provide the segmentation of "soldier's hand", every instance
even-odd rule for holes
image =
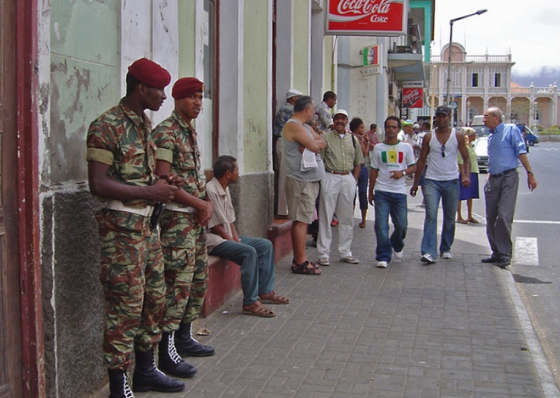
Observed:
[[[169,174],[164,174],[160,176],[160,179],[162,179],[166,181],[169,185],[173,185],[177,187],[181,187],[182,186],[184,182],[183,178],[174,173],[167,173]]]
[[[179,188],[173,185],[169,185],[165,179],[159,178],[154,184],[150,186],[151,193],[152,195],[152,199],[156,201],[165,203],[170,202],[174,199],[174,194]]]
[[[197,206],[197,211],[195,215],[195,222],[196,222],[201,225],[207,225],[209,222],[212,216],[212,214],[214,207],[212,202],[205,201],[204,200],[198,208]]]

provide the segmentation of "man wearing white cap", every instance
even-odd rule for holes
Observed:
[[[341,109],[335,112],[333,119],[333,130],[323,135],[328,146],[320,152],[325,166],[326,175],[321,181],[321,186],[319,204],[319,231],[317,245],[317,250],[319,258],[318,263],[325,266],[330,265],[330,251],[332,235],[331,226],[331,221],[335,211],[338,219],[340,261],[356,264],[360,261],[352,256],[351,248],[354,222],[353,213],[353,202],[356,190],[356,186],[360,171],[360,165],[364,162],[360,144],[357,140],[346,128],[348,121],[348,113]]]
[[[288,213],[285,184],[286,182],[286,166],[282,152],[282,132],[284,125],[294,114],[294,107],[295,101],[303,95],[300,91],[291,88],[286,95],[286,103],[278,110],[273,127],[273,137],[275,141],[276,160],[275,169],[278,173],[277,190],[277,198],[278,202],[276,215],[283,217],[287,217]]]

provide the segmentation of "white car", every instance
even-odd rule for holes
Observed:
[[[479,168],[479,172],[488,172],[488,136],[482,136],[477,139],[473,144],[473,148],[476,154]]]

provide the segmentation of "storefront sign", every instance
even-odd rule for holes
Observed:
[[[403,87],[402,92],[402,108],[423,108],[423,88],[413,87]]]
[[[408,0],[327,0],[326,27],[325,34],[330,35],[345,35],[350,36],[354,35],[371,36],[398,36],[406,34],[408,6]]]

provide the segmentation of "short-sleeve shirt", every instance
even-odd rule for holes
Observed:
[[[469,145],[468,144],[467,149],[471,166],[471,173],[479,173],[479,170],[477,156],[475,150]],[[458,164],[462,165],[463,163],[463,159],[460,153],[458,153],[457,156],[458,160]]]
[[[155,180],[155,163],[156,147],[151,138],[151,121],[144,113],[141,117],[124,104],[122,99],[119,104],[105,112],[92,122],[87,133],[87,149],[86,160],[99,162],[109,166],[108,174],[113,180],[134,186],[151,186]],[[123,204],[130,207],[142,208],[153,203],[145,199],[137,199],[129,201],[124,201]]]
[[[294,114],[294,106],[288,102],[282,106],[278,111],[276,115],[274,124],[273,129],[273,134],[278,137],[281,137],[282,135],[283,128],[285,124]]]
[[[218,225],[222,225],[225,231],[231,236],[232,234],[231,223],[235,222],[235,213],[228,188],[224,189],[216,178],[213,178],[207,185],[207,192],[208,196],[214,205],[214,211],[208,225],[207,242],[208,252],[210,253],[216,246],[225,241],[222,237],[211,232],[211,228]]]
[[[323,137],[327,144],[327,147],[320,152],[327,171],[346,172],[352,171],[354,167],[363,163],[364,163],[361,147],[358,141],[351,133],[347,132],[341,137],[337,131],[333,130],[323,135]]]
[[[319,118],[318,123],[318,129],[326,132],[330,130],[330,127],[333,123],[333,118],[331,114],[330,109],[327,104],[323,101],[315,107],[315,111]]]
[[[197,133],[192,126],[187,123],[176,111],[173,111],[171,116],[160,123],[155,129],[153,133],[153,139],[157,149],[156,158],[170,163],[172,172],[175,173],[184,180],[182,187],[187,193],[200,199],[206,198],[206,179],[201,167],[200,152],[197,141]]]
[[[405,170],[410,166],[416,163],[412,147],[409,144],[400,142],[396,144],[387,144],[384,142],[377,144],[370,153],[371,163],[371,167],[379,171],[375,186],[375,190],[402,194],[406,195],[406,178],[394,179],[390,178],[392,171],[401,171]]]

